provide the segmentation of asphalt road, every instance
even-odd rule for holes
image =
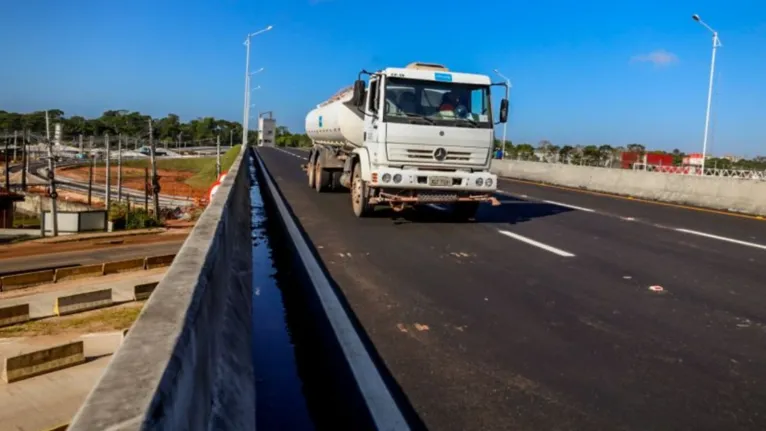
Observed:
[[[307,153],[268,148],[257,149],[322,259],[390,371],[427,427],[436,430],[543,430],[574,429],[679,430],[766,429],[766,294],[766,222],[501,180],[503,206],[482,208],[475,223],[452,223],[438,207],[399,215],[386,210],[370,220],[353,217],[349,193],[316,194],[299,168]],[[661,285],[662,293],[649,289]]]
[[[72,265],[84,265],[101,263],[106,261],[128,259],[156,255],[173,254],[179,250],[185,239],[164,242],[130,245],[112,245],[80,251],[65,252],[5,259],[0,259],[0,274],[4,273],[31,270],[41,268],[48,268]]]

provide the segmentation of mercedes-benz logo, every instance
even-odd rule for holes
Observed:
[[[447,151],[443,148],[442,149],[441,147],[434,150],[433,155],[434,159],[438,161],[442,161],[446,159],[447,155]]]

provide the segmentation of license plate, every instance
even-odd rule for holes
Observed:
[[[444,187],[451,186],[452,182],[451,178],[449,177],[429,177],[429,186]]]

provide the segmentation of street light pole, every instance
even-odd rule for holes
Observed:
[[[244,97],[243,120],[243,131],[242,144],[245,145],[247,144],[249,120],[250,94],[250,78],[251,74],[249,69],[250,65],[250,54],[251,38],[257,35],[271,30],[274,26],[271,25],[261,30],[248,34],[244,43],[246,47],[246,60],[245,83]]]
[[[506,145],[507,129],[507,120],[503,125],[503,147],[501,153],[501,159],[504,158]],[[498,69],[494,69],[494,72],[503,79],[505,80],[509,90],[510,92],[511,84],[510,80],[501,73],[500,73]]]
[[[709,80],[709,84],[707,102],[704,134],[703,141],[701,175],[705,175],[705,163],[709,130],[709,125],[712,97],[716,56],[717,48],[721,46],[720,40],[718,37],[718,32],[714,30],[708,25],[695,13],[692,18],[706,28],[713,34],[712,43],[712,55]]]

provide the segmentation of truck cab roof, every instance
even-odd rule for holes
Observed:
[[[443,67],[439,68],[435,67],[440,65],[426,65],[429,67],[421,67],[419,63],[417,67],[410,66],[403,68],[398,68],[390,67],[379,72],[388,77],[393,77],[414,79],[441,82],[449,82],[480,85],[491,85],[491,80],[487,75],[452,72]]]

